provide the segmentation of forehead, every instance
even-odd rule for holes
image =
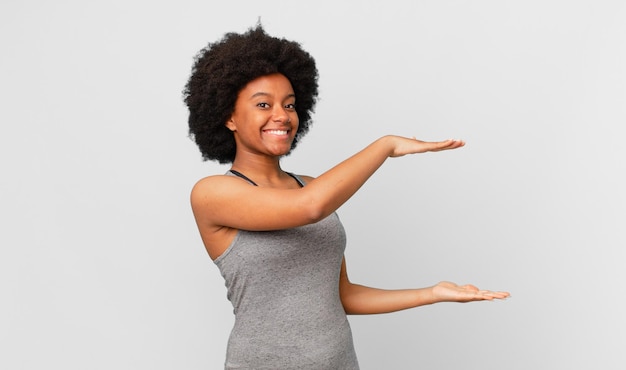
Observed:
[[[241,90],[240,95],[242,97],[249,97],[260,94],[265,95],[293,95],[293,89],[289,80],[283,75],[279,73],[267,75],[258,77],[247,83],[245,87]]]

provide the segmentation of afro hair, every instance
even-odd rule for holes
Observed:
[[[233,162],[236,154],[236,145],[233,134],[225,125],[233,112],[238,93],[251,81],[261,76],[277,73],[283,74],[291,83],[297,100],[296,109],[299,120],[299,126],[290,150],[295,148],[300,138],[308,132],[318,93],[318,72],[313,58],[296,42],[267,35],[260,24],[242,34],[226,33],[222,39],[214,43],[210,43],[196,55],[190,77],[183,92],[184,100],[189,110],[189,134],[198,146],[204,160],[214,160],[224,164]]]

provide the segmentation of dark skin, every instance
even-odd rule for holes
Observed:
[[[280,158],[289,152],[298,126],[298,117],[294,107],[296,99],[289,80],[280,73],[260,77],[247,84],[239,93],[232,115],[225,126],[233,132],[237,148],[232,168],[252,179],[259,186],[253,186],[238,177],[219,175],[206,177],[197,182],[191,193],[192,209],[204,244],[211,258],[215,259],[224,252],[240,229],[256,231],[292,228],[320,221],[335,211],[350,198],[387,159],[421,153],[458,149],[466,144],[461,140],[431,142],[391,135],[382,137],[351,157],[316,178],[302,175],[307,186],[301,187],[280,168]],[[371,314],[392,312],[440,302],[465,302],[508,298],[509,292],[482,290],[472,285],[460,285],[450,282],[441,282],[433,286],[414,289],[388,290],[362,286],[349,281],[344,257],[341,266],[339,289],[342,303],[347,314]]]

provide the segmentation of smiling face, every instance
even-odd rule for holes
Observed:
[[[295,95],[290,82],[284,75],[277,73],[256,78],[247,84],[239,93],[235,105],[234,111],[226,125],[234,134],[237,147],[237,156],[251,154],[256,155],[278,157],[284,155],[289,152],[298,127],[299,120],[295,107]]]

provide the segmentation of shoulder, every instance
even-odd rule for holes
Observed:
[[[223,194],[230,190],[234,190],[247,185],[237,177],[225,175],[211,175],[203,178],[197,181],[193,186],[191,190],[191,201],[193,202],[210,197],[215,194]]]
[[[223,182],[231,179],[234,177],[223,174],[221,175],[213,175],[202,178],[197,181],[194,185],[192,189],[192,191],[216,185],[218,185]]]
[[[213,187],[218,186],[224,182],[228,176],[224,175],[213,175],[202,178],[196,182],[193,186],[191,191],[192,195],[197,193],[201,193],[209,190]]]

